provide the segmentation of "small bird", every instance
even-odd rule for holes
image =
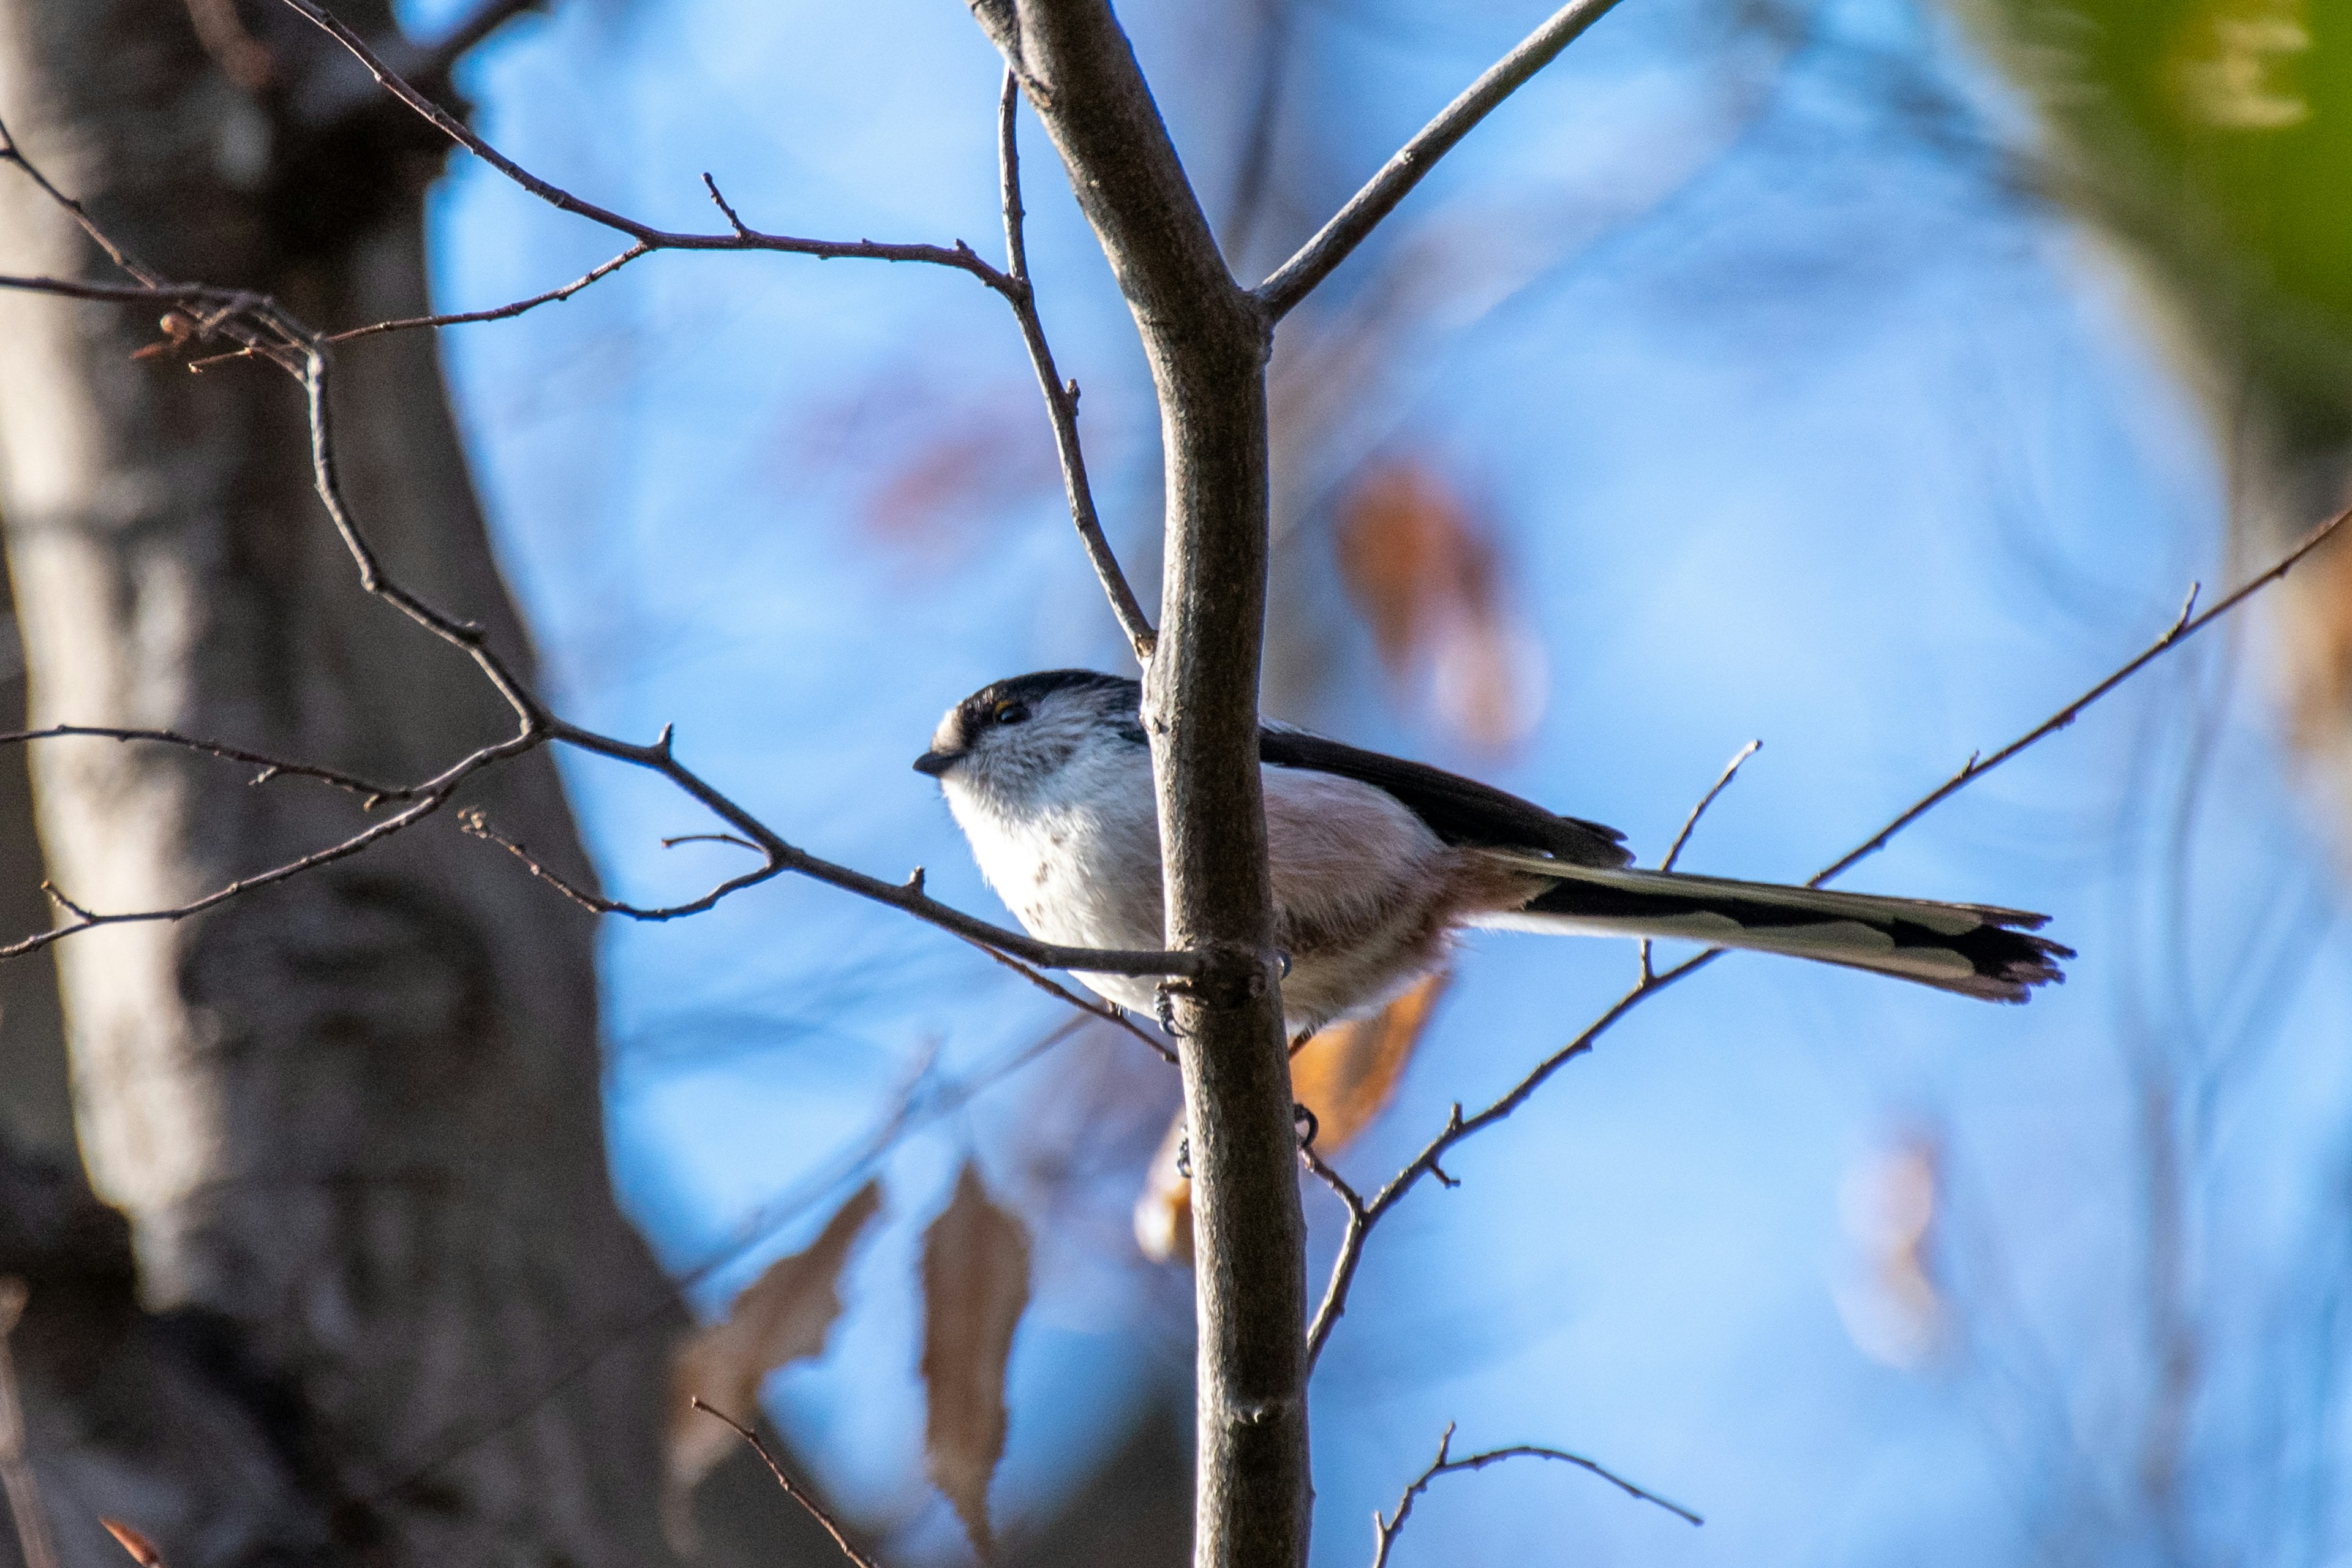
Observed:
[[[1443,963],[1454,931],[1462,926],[1684,940],[1844,964],[1987,1000],[2022,1004],[2036,985],[2063,980],[2057,963],[2073,951],[2032,933],[2048,917],[2008,909],[1764,884],[1633,868],[1620,833],[1432,767],[1269,723],[1260,732],[1264,802],[1286,1024],[1295,1037],[1381,1005]],[[1069,668],[1034,673],[992,683],[950,709],[915,769],[937,778],[986,879],[1032,936],[1055,944],[1133,950],[1160,947],[1164,930],[1155,792],[1137,680]],[[1117,1005],[1150,1011],[1162,999],[1152,978],[1082,973],[1081,982]]]

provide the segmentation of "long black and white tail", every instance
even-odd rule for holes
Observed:
[[[1687,940],[1717,946],[1790,955],[1871,971],[1987,1000],[2023,1004],[2036,985],[2063,981],[2058,960],[2074,958],[2074,950],[2030,933],[2046,923],[2047,916],[2007,909],[1755,883],[1672,872],[1588,868],[1496,849],[1478,852],[1517,870],[1544,877],[1552,884],[1518,910],[1485,918],[1479,924],[1551,931]]]

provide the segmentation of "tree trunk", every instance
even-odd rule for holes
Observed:
[[[119,926],[71,937],[58,951],[83,1147],[99,1193],[128,1214],[144,1303],[201,1331],[208,1371],[264,1439],[197,1485],[149,1472],[134,1453],[51,1473],[68,1562],[120,1562],[80,1521],[106,1510],[151,1531],[176,1567],[300,1556],[391,1563],[641,1563],[665,1560],[656,1523],[663,1335],[623,1331],[665,1300],[665,1282],[613,1205],[602,1143],[591,925],[557,896],[438,818],[377,848],[182,922]],[[418,779],[511,724],[465,658],[363,595],[311,491],[299,388],[265,365],[236,362],[194,376],[169,358],[132,361],[155,322],[128,309],[21,294],[0,297],[0,504],[29,668],[33,721],[169,728],[392,781]],[[440,158],[436,135],[394,105],[306,126],[302,108],[357,68],[282,9],[247,15],[272,68],[268,88],[249,93],[223,72],[176,0],[0,0],[0,110],[25,153],[136,256],[173,277],[265,290],[321,328],[425,311],[421,195]],[[160,746],[71,740],[36,749],[34,787],[52,876],[75,901],[104,911],[169,906],[340,838],[362,819],[350,796]],[[394,574],[438,608],[481,622],[508,659],[526,661],[525,637],[489,553],[429,335],[407,333],[353,345],[341,363],[338,414],[347,492]],[[118,278],[93,247],[16,171],[0,169],[0,270]],[[548,753],[499,770],[471,797],[570,879],[589,876]],[[113,1441],[65,1383],[33,1411],[36,1451],[92,1452]],[[363,31],[390,29],[384,5],[348,8]]]

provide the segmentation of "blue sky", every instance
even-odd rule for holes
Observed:
[[[2007,1010],[1811,966],[1738,956],[1649,1005],[1383,1227],[1315,1390],[1320,1563],[1360,1561],[1366,1512],[1389,1504],[1453,1420],[1462,1447],[1550,1442],[1591,1455],[1709,1516],[1696,1532],[1564,1468],[1528,1466],[1447,1481],[1423,1503],[1397,1560],[1733,1563],[2153,1559],[2198,1542],[2323,1563],[2337,1552],[2331,1289],[2343,1273],[2348,968],[2318,821],[2295,797],[2252,617],[2217,634],[1898,840],[1847,886],[2045,909],[2081,956],[2065,988]],[[1450,160],[1282,350],[1308,367],[1424,244],[1442,285],[1276,468],[1296,511],[1286,540],[1280,716],[1454,766],[1622,829],[1650,860],[1737,746],[1766,744],[1693,840],[1689,869],[1799,880],[1957,766],[2032,724],[2168,624],[2190,578],[2224,579],[2221,468],[2109,258],[2009,191],[1987,126],[2013,118],[1941,27],[1898,0],[1836,0],[1791,34],[1731,26],[1728,7],[1632,0]],[[671,722],[691,763],[798,843],[997,916],[929,782],[907,768],[944,705],[994,675],[1122,656],[1059,504],[1036,391],[1002,306],[956,273],[786,258],[656,256],[558,308],[450,336],[445,350],[501,548],[569,716],[633,736]],[[675,1269],[763,1238],[695,1289],[704,1309],[823,1221],[823,1176],[926,1061],[938,1082],[987,1073],[1058,1021],[1054,1007],[950,940],[812,884],[776,883],[693,921],[604,932],[613,1148],[623,1195]],[[708,226],[707,169],[751,223],[793,233],[998,245],[991,129],[997,66],[960,5],[561,2],[487,48],[465,79],[490,138],[541,174],[649,221]],[[1188,1285],[1135,1258],[1126,1213],[1175,1087],[1137,1047],[1083,1037],[1010,1076],[892,1150],[887,1228],[860,1256],[830,1354],[772,1384],[773,1408],[826,1484],[908,1563],[960,1560],[954,1522],[920,1480],[916,1238],[969,1154],[1038,1232],[1038,1297],[1018,1342],[1001,1514],[1035,1514],[1189,1357]],[[1524,746],[1480,754],[1391,686],[1337,589],[1318,510],[1354,464],[1411,452],[1483,498],[1549,695]],[[1266,236],[1313,218],[1540,14],[1535,5],[1298,5]],[[1368,1182],[1579,1028],[1631,979],[1630,946],[1480,937],[1391,1111],[1342,1163]],[[1153,579],[1159,480],[1150,389],[1117,296],[1034,124],[1026,127],[1034,265],[1113,533],[1139,579]],[[436,199],[436,269],[446,309],[490,305],[572,277],[623,244],[461,164]],[[1253,10],[1131,5],[1124,15],[1213,213],[1231,195]],[[650,779],[583,763],[568,775],[599,863],[629,897],[661,897],[732,869],[724,847],[659,848],[698,818]],[[1889,1364],[1866,1211],[1906,1150],[1937,1171],[1927,1270],[1940,1313],[1932,1349]],[[972,488],[897,531],[877,521],[876,488],[954,441],[986,455]],[[2174,1444],[2160,1368],[2184,1344],[2196,1365]],[[1309,1192],[1318,1261],[1337,1237],[1333,1205]],[[1948,95],[1928,117],[1889,84]]]

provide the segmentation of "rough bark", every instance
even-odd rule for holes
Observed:
[[[439,824],[192,921],[89,931],[58,949],[84,1150],[99,1191],[129,1216],[144,1305],[202,1329],[213,1384],[234,1388],[257,1445],[223,1440],[200,1487],[180,1459],[117,1453],[57,1479],[58,1513],[120,1512],[155,1535],[175,1566],[314,1556],[384,1563],[657,1563],[659,1333],[626,1337],[550,1398],[541,1393],[573,1356],[661,1298],[663,1281],[613,1205],[602,1146],[591,927],[554,894]],[[131,361],[154,324],[119,308],[18,294],[0,300],[0,510],[21,611],[35,721],[169,727],[387,778],[420,777],[509,723],[470,666],[361,592],[311,494],[299,390],[263,366],[233,363],[195,377],[167,361]],[[298,110],[321,72],[356,70],[297,18],[247,14],[275,69],[265,93],[236,88],[207,54],[179,0],[6,0],[0,4],[0,109],[25,151],[140,257],[173,276],[268,290],[312,322],[333,327],[426,309],[420,199],[440,157],[433,132],[396,108],[306,127]],[[167,905],[340,837],[356,818],[349,799],[165,749],[76,741],[36,752],[35,793],[52,872],[72,898],[102,910]],[[393,571],[432,603],[482,623],[509,659],[525,659],[524,635],[490,557],[429,339],[415,333],[356,346],[343,361],[339,414],[349,495]],[[551,760],[541,752],[504,768],[475,798],[570,878],[588,876]],[[103,258],[14,171],[0,170],[0,270],[105,276]],[[99,1416],[54,1378],[48,1431],[64,1449]],[[352,6],[355,25],[387,30],[383,5]],[[120,1297],[125,1336],[155,1333]]]
[[[1231,279],[1119,26],[1103,0],[975,0],[974,13],[1005,57],[1056,146],[1128,300],[1151,366],[1161,415],[1167,500],[1161,631],[1145,678],[1145,713],[1158,784],[1169,946],[1202,952],[1209,967],[1177,991],[1194,1195],[1199,1449],[1193,1559],[1202,1565],[1303,1563],[1311,1501],[1306,1405],[1304,1228],[1275,957],[1255,731],[1267,548],[1267,437],[1264,374],[1271,324],[1255,300]]]

